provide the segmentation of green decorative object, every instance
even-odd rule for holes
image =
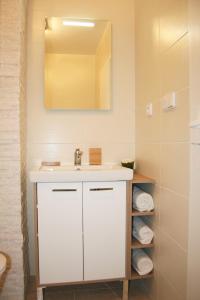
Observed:
[[[125,161],[121,161],[121,165],[124,167],[132,169],[134,169],[134,161],[130,161],[124,160]]]

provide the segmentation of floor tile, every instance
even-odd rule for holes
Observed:
[[[47,300],[75,300],[75,294],[72,290],[72,292],[50,292],[47,290],[44,295],[44,299]]]
[[[123,286],[122,282],[108,282],[106,283],[85,284],[79,285],[75,285],[59,286],[46,288],[44,295],[44,300],[122,300],[122,291]],[[149,300],[143,294],[141,290],[135,284],[131,286],[130,285],[129,300]],[[36,288],[34,280],[31,280],[28,289],[27,300],[37,300],[36,293]]]
[[[123,286],[123,285],[122,281],[114,281],[112,282],[107,282],[106,285],[107,286],[111,288],[122,288]]]
[[[108,290],[101,290],[81,291],[77,291],[75,295],[77,297],[74,299],[79,300],[120,300],[121,298],[116,295],[113,294],[112,291]]]

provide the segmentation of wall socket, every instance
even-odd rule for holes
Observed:
[[[176,108],[176,93],[174,92],[170,92],[172,93],[167,94],[163,97],[161,101],[162,101],[162,107],[163,111],[168,111],[172,110]]]
[[[152,116],[153,114],[153,104],[152,103],[148,103],[146,106],[146,115],[148,116]]]

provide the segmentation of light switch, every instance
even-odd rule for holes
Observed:
[[[168,111],[176,108],[176,93],[174,92],[167,94],[162,98],[162,107],[164,111]]]
[[[153,114],[153,107],[152,103],[150,103],[146,105],[146,115],[148,116],[152,116]]]

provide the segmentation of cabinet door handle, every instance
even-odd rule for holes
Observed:
[[[52,189],[52,192],[75,192],[78,190],[76,189]]]
[[[90,191],[109,191],[113,190],[113,188],[91,188]]]

